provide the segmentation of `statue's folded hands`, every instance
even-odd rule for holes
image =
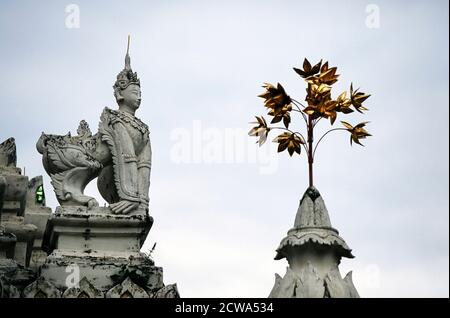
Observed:
[[[109,206],[113,213],[116,214],[127,214],[136,209],[139,205],[139,203],[131,201],[123,200],[116,203],[114,203]]]

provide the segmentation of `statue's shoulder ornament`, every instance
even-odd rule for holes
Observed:
[[[101,124],[106,125],[112,125],[118,122],[125,123],[130,125],[145,135],[149,133],[149,127],[138,118],[121,111],[114,110],[107,107],[105,107],[101,116]]]

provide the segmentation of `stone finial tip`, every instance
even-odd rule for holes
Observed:
[[[309,196],[313,202],[319,197],[321,196],[319,191],[313,186],[310,186],[306,191],[304,195],[305,196]]]

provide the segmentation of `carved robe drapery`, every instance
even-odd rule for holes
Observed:
[[[101,194],[109,203],[113,203],[123,200],[127,200],[148,206],[149,199],[148,194],[151,165],[151,149],[148,126],[134,116],[121,111],[117,111],[105,108],[102,114],[98,132],[102,142],[106,143],[110,151],[112,160],[112,165],[106,166],[100,174],[99,178],[98,187]]]

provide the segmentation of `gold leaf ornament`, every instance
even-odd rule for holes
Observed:
[[[265,99],[264,104],[266,108],[273,109],[279,109],[289,105],[292,102],[290,97],[286,93],[284,89],[279,82],[276,87],[269,83],[265,83],[262,87],[267,90],[262,94],[257,96]]]
[[[354,142],[362,146],[365,146],[359,142],[360,139],[365,139],[366,137],[373,136],[370,134],[364,129],[365,125],[369,123],[370,122],[364,122],[360,123],[353,127],[352,125],[344,121],[341,121],[342,125],[343,124],[347,131],[351,132],[350,141],[351,146],[353,141]]]
[[[306,143],[305,142],[302,137],[298,136],[296,133],[286,132],[285,132],[276,137],[273,141],[278,143],[278,152],[282,152],[287,149],[290,156],[292,156],[295,152],[299,154],[301,153],[301,146]]]
[[[270,128],[268,128],[266,120],[261,116],[261,117],[256,116],[257,121],[255,122],[251,122],[251,124],[258,124],[249,131],[249,136],[256,136],[260,139],[256,142],[258,142],[260,146],[264,144],[267,139],[268,134],[270,130]]]
[[[316,74],[320,71],[322,63],[322,60],[313,66],[311,66],[311,64],[305,57],[303,64],[303,69],[293,68],[295,72],[301,76],[301,77],[306,79]]]
[[[340,112],[346,114],[352,113],[354,111],[350,108],[351,104],[351,100],[346,97],[347,96],[347,92],[344,91],[344,92],[339,95],[336,100],[336,109],[335,107],[336,112]]]
[[[350,91],[350,98],[351,104],[358,112],[363,113],[363,111],[368,110],[368,109],[363,106],[362,103],[370,97],[371,95],[360,92],[359,93],[359,89],[353,90],[353,85],[351,82]]]

